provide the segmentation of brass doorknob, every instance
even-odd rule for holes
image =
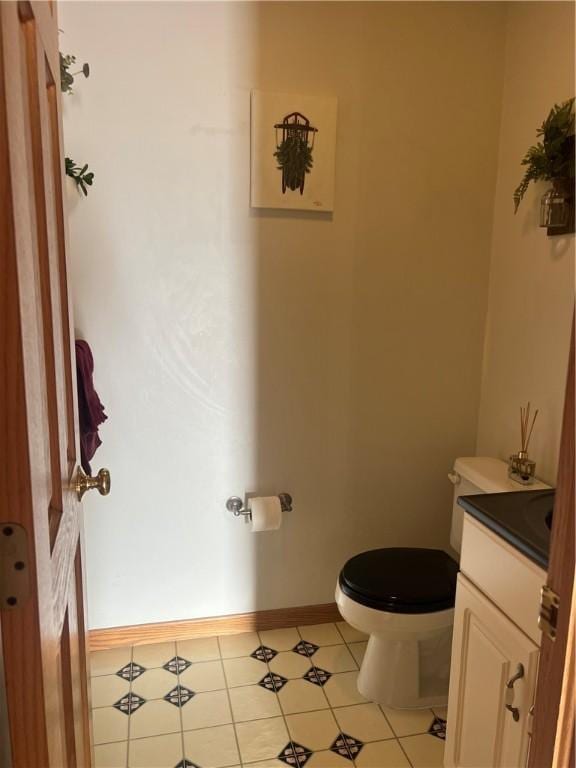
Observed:
[[[102,496],[109,495],[111,485],[110,472],[104,468],[100,469],[95,477],[88,476],[81,467],[78,467],[75,481],[76,491],[79,500],[81,500],[85,492],[92,489],[97,489]]]

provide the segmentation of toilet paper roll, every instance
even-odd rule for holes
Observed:
[[[252,523],[252,532],[259,532],[279,529],[282,522],[282,512],[280,500],[277,495],[267,497],[255,497],[250,500],[250,504]]]

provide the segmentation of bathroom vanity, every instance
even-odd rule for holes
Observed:
[[[460,567],[457,584],[448,711],[448,725],[445,758],[445,768],[483,767],[488,768],[523,768],[527,763],[541,634],[538,625],[540,591],[546,580],[554,490],[486,494],[460,497],[459,503],[465,510]]]

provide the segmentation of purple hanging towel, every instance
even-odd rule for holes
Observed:
[[[87,342],[83,340],[75,340],[76,356],[78,403],[81,453],[81,461],[82,467],[87,474],[91,474],[90,462],[101,443],[98,433],[98,428],[107,418],[102,404],[93,386],[93,378],[94,364],[92,352]]]

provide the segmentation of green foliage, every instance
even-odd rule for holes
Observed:
[[[88,78],[90,74],[90,69],[88,63],[83,64],[82,68],[78,71],[74,72],[70,72],[70,68],[76,63],[76,57],[72,55],[66,55],[59,53],[60,63],[61,91],[72,95],[75,76],[81,74]],[[88,164],[79,167],[71,158],[65,157],[65,173],[74,180],[77,186],[86,197],[88,193],[87,187],[93,185],[94,173],[88,170]]]
[[[274,154],[277,160],[278,165],[278,169],[283,171],[287,187],[294,191],[300,186],[306,173],[309,173],[313,165],[312,151],[305,140],[297,136],[290,136],[283,140],[278,149]]]
[[[529,148],[521,163],[526,169],[523,179],[515,191],[513,196],[516,213],[531,181],[574,177],[574,145],[573,141],[574,129],[574,98],[560,104],[555,104],[545,121],[537,131],[537,137],[542,139],[535,145]]]
[[[87,172],[88,168],[87,163],[82,167],[76,165],[74,161],[70,158],[66,156],[65,161],[65,173],[72,178],[86,197],[88,193],[86,186],[91,186],[93,182],[94,174],[93,172]]]
[[[60,64],[61,92],[71,94],[73,93],[72,85],[73,86],[75,76],[81,74],[88,78],[90,74],[89,63],[84,63],[81,69],[73,73],[69,71],[71,66],[76,63],[76,57],[72,55],[64,55],[60,52]]]

